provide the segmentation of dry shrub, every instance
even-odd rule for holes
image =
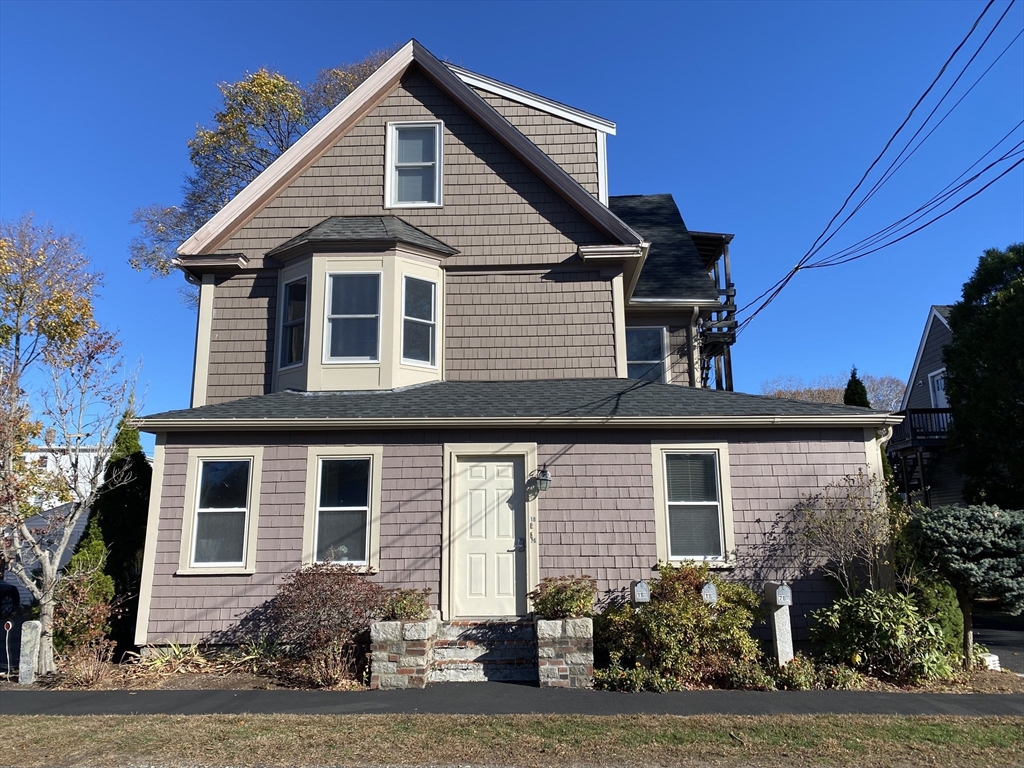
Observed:
[[[527,595],[533,602],[535,612],[538,617],[546,619],[554,619],[588,617],[592,614],[594,601],[597,593],[596,582],[592,576],[571,576],[549,577],[541,580],[539,586]]]
[[[63,671],[61,682],[66,687],[85,688],[99,687],[109,682],[119,673],[117,667],[111,663],[116,644],[112,641],[98,639],[73,648],[61,658],[61,667]]]
[[[368,649],[370,623],[384,615],[389,601],[388,592],[351,566],[326,563],[318,563],[294,572],[286,577],[279,590],[270,613],[278,638],[300,662],[298,671],[314,686],[332,687],[347,679],[358,677]]]

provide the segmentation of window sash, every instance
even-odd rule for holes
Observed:
[[[279,364],[279,368],[285,368],[295,365],[301,365],[304,361],[306,313],[308,304],[307,279],[304,277],[285,283],[282,307],[281,342],[281,354]],[[301,301],[295,301],[291,294],[290,289],[300,284],[302,288],[302,294]]]
[[[664,327],[632,327],[626,329],[627,371],[627,378],[661,382],[665,380],[667,364],[665,331]],[[630,341],[631,334],[635,339],[641,335],[649,335],[657,340],[658,349],[655,357],[637,355],[635,346]]]
[[[335,362],[380,362],[380,335],[381,273],[351,272],[329,274],[326,283],[327,296],[326,301],[327,306],[325,328],[325,360]],[[336,309],[334,305],[334,281],[356,276],[371,276],[375,277],[376,299],[376,309],[375,313],[357,312],[344,312],[342,307]],[[357,322],[368,320],[373,321],[372,355],[368,354],[333,354],[335,343],[335,329],[369,324]]]
[[[196,486],[195,519],[193,523],[191,565],[201,567],[243,566],[245,562],[249,520],[249,509],[251,496],[252,464],[250,459],[218,459],[200,459]],[[204,495],[204,483],[208,466],[228,463],[246,464],[245,506],[200,506]],[[236,517],[241,517],[241,526],[235,522],[233,527],[238,528],[237,541],[217,542],[212,535],[202,538],[201,534],[205,531],[216,533],[219,521],[221,533]],[[228,559],[215,556],[229,551],[233,552],[237,551],[240,556],[236,559]]]
[[[437,299],[436,282],[410,276],[405,276],[403,282],[403,318],[402,341],[402,361],[415,364],[436,366],[436,309]],[[410,284],[416,283],[425,285],[430,287],[430,298],[429,317],[424,317],[410,312]],[[417,330],[422,333],[425,328],[427,336],[428,351],[425,357],[416,356],[418,350],[410,350],[410,337],[415,336]]]
[[[664,489],[666,505],[669,560],[697,559],[702,560],[723,560],[725,552],[723,512],[721,498],[721,476],[718,451],[664,451],[663,456]],[[711,462],[689,462],[685,465],[677,464],[684,471],[674,471],[670,468],[672,457],[711,457]],[[704,477],[697,477],[694,468],[704,468]]]
[[[372,456],[336,456],[334,457],[321,457],[318,461],[318,467],[313,554],[313,562],[330,562],[354,565],[369,565],[370,535],[371,484],[373,475]],[[324,505],[322,496],[325,464],[332,461],[343,462],[352,462],[361,461],[366,463],[366,472],[365,505],[343,506]],[[323,525],[325,513],[334,525],[347,516],[350,520],[362,518],[362,537],[358,542],[362,548],[361,552],[356,552],[360,557],[327,559],[323,556],[337,551],[333,547],[323,548],[321,538],[323,528],[328,527]]]
[[[441,206],[442,150],[443,127],[441,122],[389,123],[388,140],[388,164],[386,184],[387,199],[386,205],[391,207]],[[429,130],[432,137],[430,157],[423,153],[419,159],[402,159],[402,134],[424,133]],[[413,193],[417,188],[421,194]]]

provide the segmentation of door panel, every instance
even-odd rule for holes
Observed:
[[[505,617],[526,615],[526,581],[524,463],[522,458],[471,458],[457,461],[454,483],[455,500],[452,533],[452,580],[454,592],[453,608],[456,617]]]

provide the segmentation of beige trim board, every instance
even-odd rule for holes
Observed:
[[[363,572],[375,573],[379,570],[383,459],[383,446],[324,445],[309,447],[307,453],[302,549],[302,566],[315,563],[314,546],[317,520],[319,465],[320,459],[369,457],[371,461],[369,518],[368,522],[367,561],[365,566],[356,566]]]
[[[660,428],[749,427],[753,428],[790,427],[879,427],[901,423],[904,417],[893,414],[865,415],[857,414],[829,416],[756,416],[734,417],[698,416],[666,417],[651,416],[633,417],[476,417],[454,418],[307,418],[225,419],[167,419],[145,418],[134,421],[138,429],[149,432],[202,432],[232,430],[236,431],[331,429],[480,428],[500,426],[531,428],[561,427]]]
[[[453,576],[450,562],[453,555],[453,542],[452,520],[455,512],[454,483],[457,462],[463,457],[522,457],[524,464],[524,483],[537,472],[537,443],[445,443],[443,451],[442,501],[441,581],[439,599],[442,620],[453,619]],[[539,506],[537,497],[532,498],[526,493],[525,507],[527,538],[526,550],[527,564],[527,583],[524,588],[527,593],[535,589],[539,583]],[[532,605],[527,598],[527,611],[532,610]]]
[[[206,273],[202,275],[197,316],[197,328],[191,406],[198,407],[206,404],[209,373],[209,367],[215,286],[215,276],[211,273]]]
[[[255,571],[258,535],[263,456],[263,446],[240,446],[236,447],[198,447],[189,449],[188,454],[179,556],[179,566],[175,576],[226,575],[252,575]],[[250,460],[249,494],[244,541],[243,563],[236,565],[224,565],[204,566],[192,564],[192,553],[196,522],[196,508],[198,500],[198,481],[199,465],[202,460]]]
[[[657,555],[659,562],[681,563],[686,562],[706,562],[712,567],[723,567],[732,565],[731,557],[736,550],[735,535],[735,525],[733,515],[729,447],[727,443],[709,442],[652,441],[651,448]],[[666,452],[684,453],[689,452],[699,453],[716,452],[717,458],[722,530],[724,551],[722,558],[681,558],[671,559],[669,549],[667,491],[664,468],[664,456]]]
[[[411,40],[275,161],[177,249],[178,255],[184,257],[206,254],[217,250],[239,229],[340,139],[390,93],[413,63],[461,108],[470,115],[593,225],[613,240],[629,244],[640,244],[642,238],[585,189],[552,159],[514,127],[445,65],[438,60],[416,40]]]
[[[628,365],[626,341],[626,325],[624,287],[623,275],[620,273],[613,276],[612,283],[613,324],[616,362],[616,377],[624,379],[628,378]]]
[[[160,514],[164,476],[165,452],[165,434],[157,434],[155,443],[151,485],[147,519],[147,524],[141,578],[135,638],[135,644],[140,646],[147,645],[149,616],[151,607],[155,565],[159,533]]]

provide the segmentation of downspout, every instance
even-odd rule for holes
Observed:
[[[700,388],[701,384],[700,365],[701,367],[700,356],[698,349],[697,325],[699,318],[700,309],[698,305],[694,305],[690,325],[689,333],[690,337],[689,350],[689,372],[690,386],[694,388]]]

